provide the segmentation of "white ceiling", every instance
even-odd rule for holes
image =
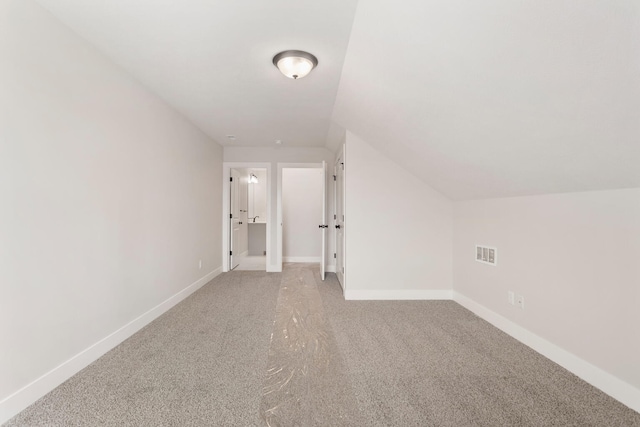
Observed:
[[[633,187],[640,187],[640,2],[636,0],[407,0],[401,3],[384,0],[361,1],[353,0],[292,1],[278,0],[133,0],[38,0],[43,6],[181,112],[222,145],[272,146],[277,138],[287,146],[333,146],[344,128],[351,130],[448,197],[463,199]],[[275,53],[287,49],[309,50],[319,58],[319,66],[308,77],[295,81],[283,77],[270,61]],[[238,136],[233,144],[225,138],[229,133]]]
[[[226,135],[237,136],[233,146],[273,146],[275,140],[282,140],[282,146],[324,146],[326,139],[357,0],[291,1],[287,0],[37,0],[41,5],[108,56],[146,86],[164,99],[220,144],[231,145]],[[284,77],[272,63],[273,55],[288,49],[306,50],[318,57],[319,65],[307,78],[296,81]]]

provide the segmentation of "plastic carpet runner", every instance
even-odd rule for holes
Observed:
[[[261,415],[268,426],[322,426],[357,425],[358,413],[353,411],[358,406],[346,376],[343,362],[338,352],[333,333],[325,317],[322,302],[316,283],[316,265],[300,264],[284,270],[278,300],[268,359],[267,375],[265,380],[261,405]]]

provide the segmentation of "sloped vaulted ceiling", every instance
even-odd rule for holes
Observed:
[[[249,146],[272,146],[276,138],[288,146],[322,146],[340,134],[339,129],[349,129],[451,199],[465,199],[632,187],[640,187],[640,3],[636,0],[411,0],[400,2],[384,0],[263,1],[181,0],[37,0],[47,9],[191,120],[219,143]],[[315,54],[321,63],[311,75],[299,81],[286,80],[270,62],[274,54],[285,49],[305,49]],[[234,143],[226,139],[227,133],[238,136]]]
[[[417,1],[406,3],[372,0],[359,2],[333,117],[339,125],[357,134],[453,200],[632,187],[640,186],[640,1],[619,1],[532,0],[528,1],[493,0]]]

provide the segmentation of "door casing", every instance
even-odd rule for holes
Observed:
[[[345,235],[346,231],[345,226],[345,185],[344,172],[345,168],[344,153],[344,148],[337,158],[334,168],[334,174],[336,178],[334,182],[334,194],[335,200],[334,204],[335,226],[335,245],[336,267],[336,274],[344,292],[346,288],[345,278],[346,266]]]

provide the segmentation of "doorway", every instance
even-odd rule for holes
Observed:
[[[278,164],[278,237],[278,262],[304,262],[320,264],[321,279],[324,280],[326,267],[326,232],[328,228],[326,221],[326,162],[320,163]]]
[[[269,194],[271,170],[270,164],[254,163],[224,163],[223,172],[227,185],[223,186],[223,257],[223,271],[244,270],[273,271],[269,269],[269,256],[270,232],[269,213],[271,206]]]
[[[267,197],[266,190],[266,169],[260,168],[232,168],[231,173],[230,190],[231,198],[230,203],[231,207],[230,224],[230,270],[253,270],[266,271],[266,257],[267,253],[266,240],[267,211],[266,206]]]

